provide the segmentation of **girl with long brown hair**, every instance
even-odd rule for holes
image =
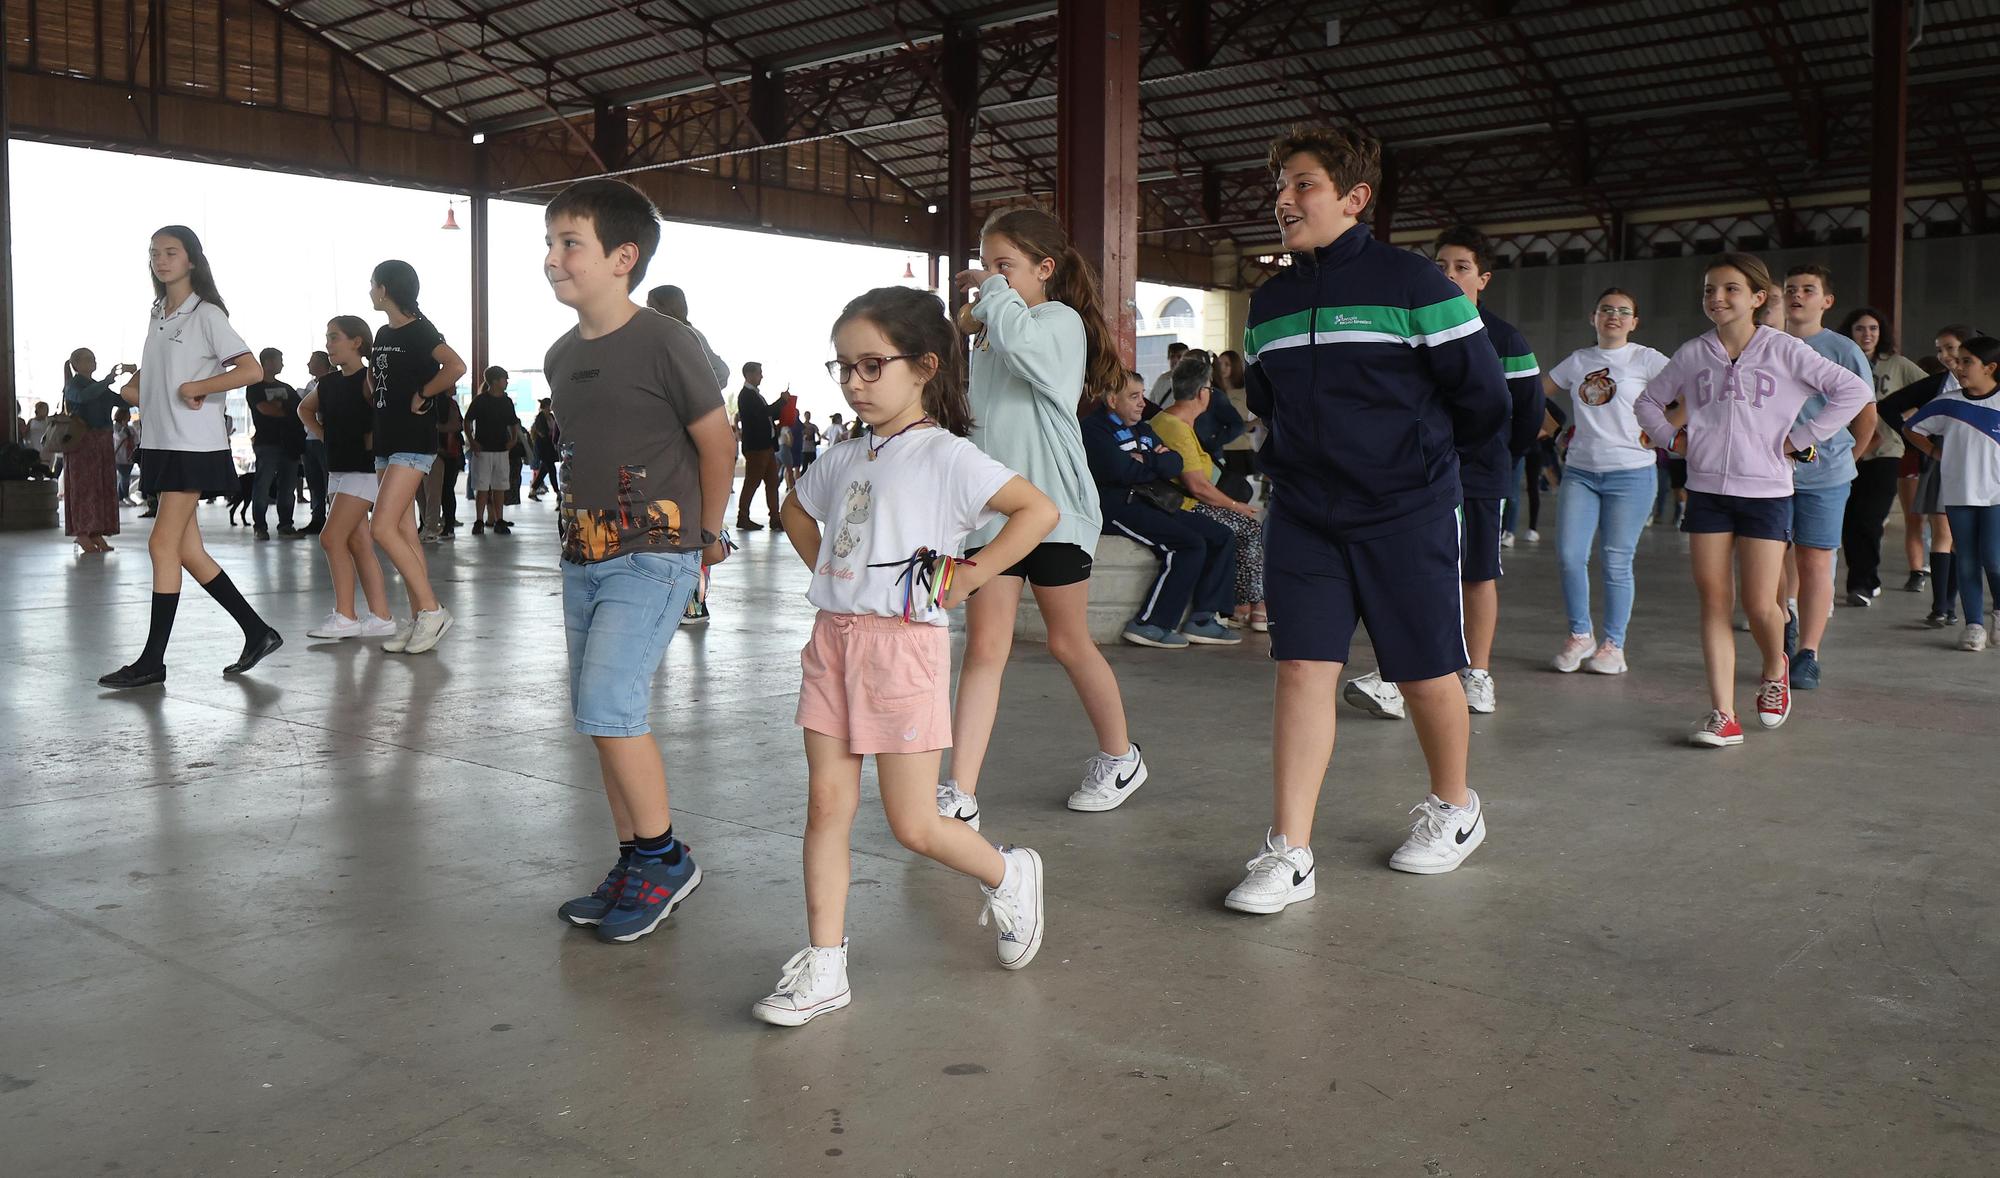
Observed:
[[[969,398],[975,421],[970,438],[987,454],[1028,479],[1054,502],[1062,515],[1052,533],[1024,559],[1003,570],[967,606],[967,639],[954,718],[953,777],[938,785],[939,812],[978,825],[977,783],[997,718],[1000,690],[1024,586],[1031,586],[1047,627],[1049,651],[1068,673],[1099,742],[1068,805],[1083,812],[1114,809],[1142,785],[1148,775],[1139,748],[1130,740],[1117,679],[1088,631],[1089,576],[1103,518],[1084,448],[1076,407],[1119,391],[1125,380],[1093,269],[1072,245],[1060,221],[1036,208],[997,211],[982,231],[981,267],[957,274],[955,284],[978,295],[966,315],[978,329],[970,361]],[[991,523],[969,538],[973,555],[998,532]]]

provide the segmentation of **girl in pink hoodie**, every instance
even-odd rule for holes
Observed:
[[[1638,424],[1651,438],[1668,439],[1671,452],[1688,459],[1688,504],[1681,529],[1689,535],[1694,577],[1700,600],[1702,642],[1713,709],[1689,739],[1700,747],[1723,747],[1743,742],[1734,706],[1735,648],[1730,613],[1739,594],[1762,658],[1757,717],[1765,728],[1777,728],[1790,715],[1789,668],[1783,647],[1784,611],[1777,603],[1777,586],[1791,532],[1792,463],[1814,460],[1814,446],[1846,426],[1874,396],[1868,382],[1823,357],[1797,338],[1757,323],[1757,315],[1778,293],[1766,266],[1752,255],[1728,253],[1718,256],[1704,276],[1703,309],[1715,329],[1684,344],[1634,404]],[[1813,397],[1823,397],[1826,406],[1810,421],[1798,421],[1800,410]],[[1666,412],[1678,400],[1687,418],[1677,430]],[[1737,565],[1740,586],[1731,585],[1732,564]]]

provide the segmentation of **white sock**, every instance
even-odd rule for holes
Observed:
[[[1135,742],[1130,747],[1126,753],[1119,758],[1122,761],[1129,762],[1136,761],[1140,755],[1140,751]]]
[[[1003,879],[995,890],[997,892],[1009,891],[1017,884],[1019,876],[1014,857],[1011,853],[1002,850],[1001,854],[1005,865]]]

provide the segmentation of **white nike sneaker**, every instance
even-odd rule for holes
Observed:
[[[1569,634],[1564,645],[1551,662],[1552,669],[1564,673],[1572,673],[1579,669],[1595,648],[1595,638],[1590,634]]]
[[[1496,709],[1494,682],[1489,670],[1464,668],[1459,673],[1467,699],[1469,711],[1478,714],[1492,714]]]
[[[360,635],[364,624],[357,618],[350,618],[340,614],[337,610],[329,613],[325,619],[307,632],[309,637],[319,639],[338,640]]]
[[[1378,671],[1372,671],[1347,682],[1342,697],[1350,704],[1383,719],[1402,720],[1406,714],[1403,696],[1398,685],[1384,681]]]
[[[793,956],[784,966],[776,990],[753,1005],[752,1015],[760,1021],[777,1026],[799,1026],[822,1014],[844,1008],[852,1002],[846,973],[847,943],[844,939],[839,947],[808,947]]]
[[[362,621],[359,637],[367,638],[392,636],[398,632],[398,623],[391,617],[371,615]]]
[[[936,796],[940,817],[953,818],[963,821],[974,831],[980,830],[980,808],[975,797],[958,789],[955,780],[948,780],[938,784]]]
[[[1255,914],[1274,914],[1295,903],[1312,898],[1316,893],[1316,874],[1313,854],[1308,847],[1291,847],[1283,836],[1267,831],[1262,851],[1246,863],[1248,875],[1224,899],[1225,908]]]
[[[380,645],[383,651],[393,653],[404,653],[414,632],[414,624],[410,622],[397,622],[395,632]]]
[[[990,919],[998,931],[998,958],[1003,967],[1012,971],[1024,968],[1032,961],[1042,944],[1044,919],[1042,860],[1036,852],[1028,848],[1004,847],[1000,851],[1009,861],[1009,877],[999,888],[982,888],[986,901],[978,922],[985,927]]]
[[[1100,812],[1115,809],[1128,800],[1147,779],[1148,773],[1140,748],[1134,742],[1124,757],[1117,757],[1101,752],[1094,754],[1087,763],[1085,777],[1080,788],[1068,798],[1067,805],[1070,810],[1085,812]]]
[[[1443,874],[1454,870],[1485,840],[1486,828],[1477,794],[1472,792],[1470,807],[1450,807],[1431,794],[1410,811],[1420,815],[1412,827],[1411,837],[1391,856],[1390,865],[1395,870],[1420,874]]]

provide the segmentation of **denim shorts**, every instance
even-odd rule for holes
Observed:
[[[1823,488],[1795,488],[1792,500],[1792,517],[1793,543],[1800,547],[1825,550],[1838,549],[1841,545],[1846,504],[1851,492],[1851,483],[1841,483]]]
[[[411,452],[396,452],[385,459],[378,456],[375,460],[375,469],[378,474],[382,472],[391,464],[408,467],[426,475],[431,471],[437,459],[437,454],[422,454]]]
[[[648,710],[653,680],[700,578],[699,553],[635,552],[588,564],[562,560],[564,616],[574,728],[584,735],[620,737],[650,733]]]

